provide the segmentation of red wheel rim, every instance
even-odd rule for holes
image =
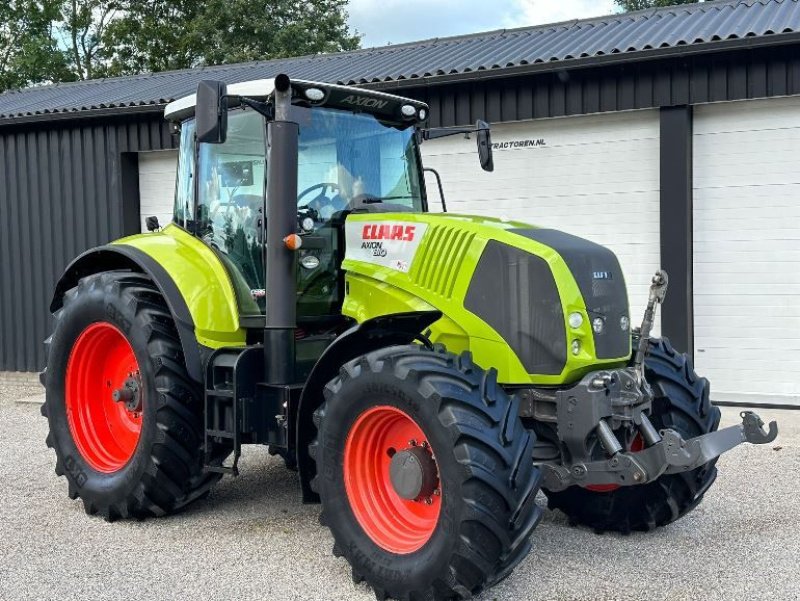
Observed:
[[[406,500],[397,493],[391,481],[389,470],[392,456],[397,452],[419,445],[433,452],[422,429],[409,415],[395,407],[383,405],[371,408],[360,415],[349,432],[345,446],[343,468],[347,496],[355,517],[365,532],[376,545],[387,551],[398,554],[410,554],[422,548],[432,536],[438,522],[442,501],[441,482],[432,495],[418,500]]]
[[[589,485],[585,487],[589,491],[601,493],[614,491],[621,487],[620,485],[614,484],[600,484],[598,485]],[[643,450],[645,446],[641,434],[637,433],[635,437],[632,440],[630,446],[629,451],[636,452]]]
[[[139,379],[139,367],[131,345],[121,331],[109,323],[99,322],[89,326],[80,334],[71,351],[67,366],[65,382],[65,400],[67,420],[74,441],[80,453],[89,465],[99,472],[112,473],[122,468],[133,456],[141,433],[142,421],[140,406],[138,411],[130,411],[125,402],[115,401],[112,396],[115,390],[122,389],[131,378]]]

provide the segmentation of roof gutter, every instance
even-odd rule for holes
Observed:
[[[6,128],[43,122],[52,123],[66,121],[74,121],[107,117],[116,117],[143,114],[163,113],[166,103],[111,107],[43,113],[13,117],[0,118],[0,128]]]
[[[672,58],[677,58],[723,52],[800,44],[800,31],[762,36],[709,42],[665,48],[652,49],[588,57],[566,59],[504,68],[484,69],[459,73],[433,75],[389,81],[359,83],[354,85],[383,90],[395,90],[407,88],[415,88],[469,82],[479,80],[496,79],[605,66]]]

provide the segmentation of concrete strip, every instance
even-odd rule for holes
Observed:
[[[39,386],[39,374],[34,372],[14,372],[0,371],[0,386],[7,385],[24,385]]]
[[[44,403],[45,399],[45,393],[40,393],[38,394],[24,397],[16,399],[15,403],[26,404],[40,404]]]

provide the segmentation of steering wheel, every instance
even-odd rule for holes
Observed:
[[[316,222],[327,222],[335,212],[342,209],[341,194],[341,188],[338,183],[328,182],[323,182],[314,185],[302,191],[298,196],[298,220],[300,220],[305,216],[312,216]],[[311,194],[319,190],[319,194]],[[335,201],[339,198],[339,202]]]
[[[311,186],[302,191],[298,196],[297,202],[298,206],[306,206],[316,200],[323,198],[330,202],[334,197],[341,194],[341,188],[338,183],[328,182],[323,182]],[[302,199],[316,190],[321,190],[321,192],[304,203]],[[330,195],[326,193],[330,189],[331,193]]]

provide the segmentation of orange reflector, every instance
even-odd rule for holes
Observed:
[[[295,234],[290,234],[283,239],[284,243],[289,250],[295,251],[302,247],[302,239],[299,235]]]

